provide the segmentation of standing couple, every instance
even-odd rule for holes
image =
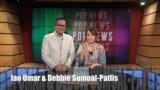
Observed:
[[[64,33],[66,29],[67,23],[65,18],[64,17],[60,17],[55,20],[55,31],[52,33],[45,35],[43,40],[42,47],[41,52],[42,50],[42,58],[46,65],[49,69],[51,71],[61,72],[65,72],[69,70],[69,67],[70,69],[75,56],[76,56],[79,58],[79,66],[89,67],[90,68],[101,67],[102,65],[106,65],[106,56],[104,47],[100,44],[96,43],[97,33],[98,32],[94,29],[86,29],[85,34],[85,41],[79,46],[78,50],[75,55],[75,50],[74,46],[73,39],[72,37]]]

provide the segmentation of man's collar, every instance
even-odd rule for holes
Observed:
[[[59,34],[55,31],[56,36],[61,37],[63,37],[63,34]]]

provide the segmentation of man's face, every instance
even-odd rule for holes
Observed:
[[[58,20],[56,24],[56,27],[55,28],[57,33],[61,35],[62,34],[65,32],[66,28],[66,21],[64,20]]]

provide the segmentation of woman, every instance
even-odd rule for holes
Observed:
[[[90,67],[92,69],[96,67],[99,67],[106,64],[106,56],[104,47],[100,44],[96,43],[97,36],[98,34],[96,30],[94,29],[87,29],[85,33],[85,37],[86,39],[84,43],[81,44],[83,45],[80,45],[77,52],[77,56],[79,57],[80,61],[80,66]]]

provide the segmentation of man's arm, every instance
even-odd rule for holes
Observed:
[[[47,39],[46,36],[45,36],[43,40],[41,51],[42,53],[42,58],[46,65],[52,70],[53,70],[53,69],[57,64],[52,60],[51,59],[49,56],[49,45],[47,44],[49,44]]]
[[[71,38],[71,41],[69,54],[66,64],[68,67],[69,68],[70,68],[75,56],[75,50],[73,40],[73,38]]]

